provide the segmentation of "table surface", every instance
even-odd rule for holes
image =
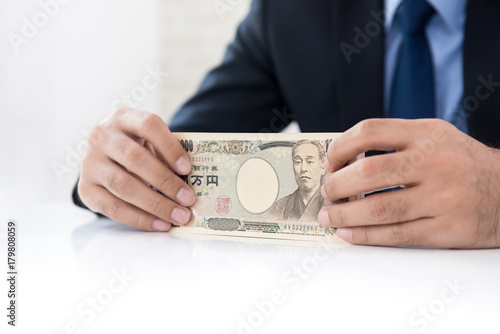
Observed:
[[[15,333],[246,333],[498,333],[500,328],[500,250],[446,250],[370,247],[347,245],[324,245],[308,242],[271,241],[250,238],[174,237],[168,234],[137,231],[107,219],[101,219],[68,203],[45,203],[1,215],[2,252],[6,252],[6,222],[14,218],[18,227],[18,326]],[[1,296],[5,305],[7,285],[3,279]],[[1,327],[7,327],[4,314]]]

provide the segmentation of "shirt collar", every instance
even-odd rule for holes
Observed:
[[[427,0],[430,5],[434,7],[436,11],[444,21],[447,26],[451,29],[457,29],[461,27],[462,19],[465,14],[465,8],[467,4],[467,0],[456,0],[452,1],[448,0]],[[386,18],[386,29],[390,29],[394,20],[394,17],[398,8],[400,4],[403,0],[385,0],[385,7],[387,15]]]

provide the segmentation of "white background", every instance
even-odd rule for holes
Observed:
[[[157,113],[167,121],[183,101],[193,93],[206,71],[221,60],[226,44],[233,38],[236,26],[248,10],[249,0],[233,1],[237,5],[220,17],[210,0],[144,0],[140,1],[122,0],[71,0],[60,8],[27,44],[21,44],[17,53],[9,41],[9,33],[21,35],[24,17],[31,21],[41,10],[38,0],[0,0],[0,212],[36,203],[57,200],[68,201],[79,171],[74,157],[67,162],[71,152],[81,153],[87,131],[112,111],[112,102],[123,94],[129,94],[147,75],[147,67],[170,73],[155,90],[148,92],[147,98],[137,108]],[[57,175],[53,165],[69,167],[70,171]]]

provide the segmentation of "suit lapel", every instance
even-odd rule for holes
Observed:
[[[385,36],[384,17],[382,13],[384,6],[384,0],[339,0],[334,2],[333,15],[333,20],[335,35],[334,45],[337,49],[334,53],[337,58],[335,63],[338,64],[337,71],[339,87],[339,118],[343,128],[347,129],[363,119],[378,117],[383,117],[384,74]]]
[[[500,2],[493,0],[470,0],[468,4],[464,44],[464,107],[466,112],[470,135],[477,139],[489,144],[496,146],[500,145],[500,22],[499,18],[500,12]]]

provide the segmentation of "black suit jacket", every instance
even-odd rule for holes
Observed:
[[[279,131],[291,120],[297,120],[303,132],[319,132],[344,131],[363,119],[383,116],[384,60],[384,0],[254,0],[248,16],[240,26],[234,41],[228,48],[222,64],[208,73],[199,90],[176,114],[170,124],[172,131],[237,132]],[[500,145],[500,19],[500,0],[472,0],[468,3],[464,47],[464,96],[466,114],[470,135],[490,145]],[[360,29],[365,38],[360,38]]]
[[[383,0],[255,0],[247,17],[240,26],[234,41],[228,48],[222,64],[208,73],[199,90],[175,115],[170,124],[171,131],[182,132],[252,132],[267,131],[278,132],[293,120],[297,120],[303,132],[331,132],[344,131],[365,118],[383,117],[384,52]],[[500,87],[484,83],[488,81],[500,82],[500,0],[472,0],[468,3],[464,47],[464,94],[466,103],[467,119],[470,135],[487,144],[500,146]],[[360,30],[364,32],[368,25],[370,30],[364,40],[357,39]],[[73,199],[77,205],[84,206],[74,188]],[[350,57],[345,56],[345,50],[349,51]]]

